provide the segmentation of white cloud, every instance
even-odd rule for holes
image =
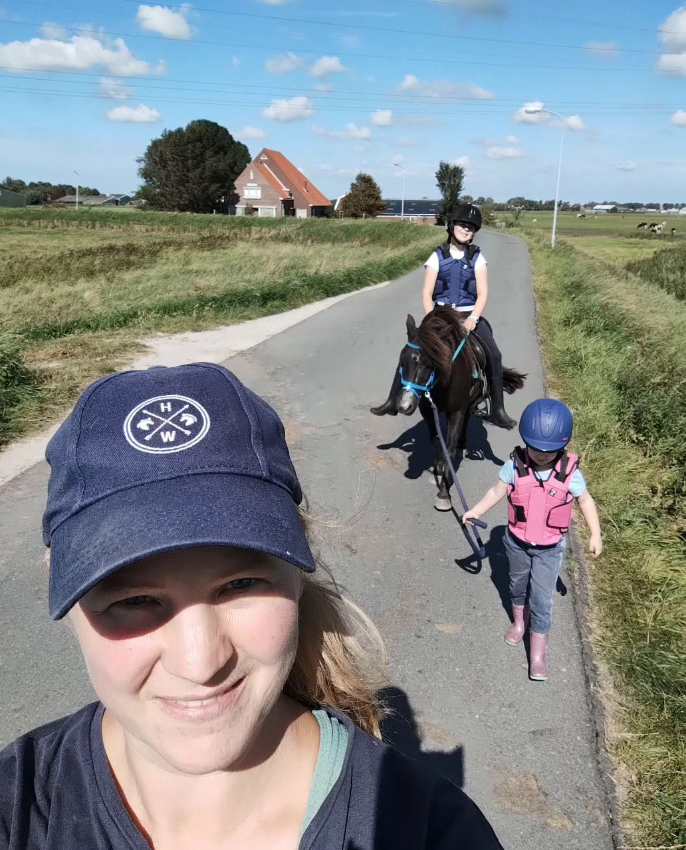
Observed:
[[[106,113],[109,120],[117,122],[152,123],[156,123],[160,120],[161,116],[158,110],[139,103],[137,107],[125,106],[121,106],[113,108]]]
[[[453,6],[464,12],[472,14],[492,17],[504,14],[507,8],[505,0],[432,0],[432,2]]]
[[[73,36],[67,40],[33,38],[25,42],[15,41],[0,45],[0,64],[8,70],[21,70],[27,67],[40,71],[73,70],[84,70],[94,67],[101,67],[110,73],[122,76],[142,75],[165,69],[164,62],[155,67],[143,60],[135,59],[123,39],[115,38],[109,47],[92,34]]]
[[[672,13],[659,27],[659,37],[669,52],[660,56],[657,66],[659,71],[680,76],[686,76],[686,6],[681,6]]]
[[[573,115],[564,118],[564,123],[566,128],[573,131],[585,131],[587,128],[587,126],[579,115]]]
[[[511,145],[517,145],[519,144],[519,140],[517,136],[513,135],[508,135],[505,139],[506,142]]]
[[[658,69],[666,73],[673,74],[680,76],[686,76],[686,52],[680,53],[668,53],[661,55],[658,61]]]
[[[380,109],[373,112],[371,116],[372,123],[376,126],[391,126],[393,122],[393,114],[391,109]]]
[[[526,156],[525,152],[522,149],[514,147],[498,146],[491,146],[486,151],[486,156],[491,159],[501,159],[520,158]]]
[[[187,16],[190,10],[190,5],[185,3],[176,11],[169,7],[157,5],[156,6],[140,5],[137,12],[137,19],[142,29],[157,33],[171,39],[182,40],[190,40],[193,34],[192,29],[187,20]]]
[[[660,25],[659,30],[660,39],[669,51],[686,51],[686,6],[683,6],[676,10]]]
[[[310,71],[311,76],[316,77],[323,77],[335,73],[340,73],[347,70],[341,63],[339,57],[329,56],[324,56],[319,59],[311,66]]]
[[[309,97],[303,96],[298,96],[290,99],[279,99],[273,100],[271,104],[262,111],[262,117],[286,123],[308,118],[314,113],[313,102]]]
[[[617,43],[613,41],[607,42],[590,42],[585,45],[584,49],[592,54],[609,59],[616,58],[620,52]]]
[[[400,93],[409,92],[435,98],[452,98],[486,100],[494,98],[494,93],[471,83],[455,83],[445,80],[425,81],[419,80],[416,76],[409,74],[404,77],[403,81],[395,90]]]
[[[41,34],[46,39],[67,40],[69,37],[68,31],[64,27],[52,22],[46,22],[41,25]]]
[[[671,117],[670,122],[675,125],[682,127],[686,127],[686,111],[682,110],[677,110]]]
[[[541,109],[545,105],[540,101],[531,101],[526,103],[512,115],[513,120],[519,123],[531,124],[538,125],[547,123],[551,117],[546,113],[540,113],[530,114],[525,111],[528,109]]]
[[[620,170],[626,172],[631,172],[637,170],[638,166],[636,162],[632,160],[627,160],[618,164],[617,167]]]
[[[241,62],[240,58],[238,56],[234,55],[232,58],[232,63],[233,67],[237,67],[240,66]]]
[[[354,123],[349,123],[344,131],[333,130],[320,126],[316,125],[311,128],[314,133],[318,135],[327,136],[333,138],[371,140],[371,130],[366,127],[359,127]]]
[[[359,47],[361,40],[359,35],[355,34],[350,34],[348,35],[344,35],[340,37],[340,41],[342,45],[348,48],[353,48]]]
[[[241,129],[232,133],[232,135],[240,140],[247,139],[261,139],[266,137],[267,133],[263,129],[248,125],[246,125]]]
[[[134,90],[127,86],[119,80],[114,78],[108,77],[99,79],[99,89],[98,93],[99,97],[117,100],[124,100],[131,99],[135,94]]]
[[[333,86],[329,83],[318,83],[313,87],[318,91],[325,93],[332,92]]]
[[[265,61],[265,69],[268,73],[277,74],[283,74],[291,72],[303,66],[303,61],[301,57],[291,52],[287,54],[282,54]]]
[[[468,156],[462,156],[449,161],[449,164],[464,167],[462,168],[466,168],[470,165],[470,160]]]
[[[397,139],[396,144],[401,147],[412,147],[416,145],[417,141],[409,136],[404,136]]]

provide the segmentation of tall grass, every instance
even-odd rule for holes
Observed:
[[[686,843],[686,522],[685,490],[686,428],[686,307],[662,290],[620,272],[614,276],[606,264],[592,261],[563,242],[552,252],[540,236],[530,236],[542,342],[552,389],[571,406],[575,416],[575,444],[582,454],[591,489],[599,504],[606,546],[603,556],[590,567],[593,602],[597,632],[593,639],[612,671],[619,697],[612,748],[621,767],[626,794],[622,811],[635,844],[661,846]]]
[[[17,372],[11,387],[24,378],[30,393],[5,392],[7,416],[0,420],[0,443],[32,427],[33,423],[58,411],[95,377],[126,364],[142,335],[202,328],[267,315],[398,276],[420,265],[443,236],[431,228],[405,223],[329,221],[230,219],[225,217],[148,213],[124,210],[106,211],[0,210],[0,333],[13,334],[13,351],[28,365],[25,373]]]
[[[681,244],[678,248],[662,250],[655,253],[651,258],[627,263],[627,271],[639,276],[644,280],[660,287],[681,301],[686,301],[686,245]]]

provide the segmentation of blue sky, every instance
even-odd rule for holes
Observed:
[[[172,6],[126,0],[0,0],[0,173],[28,180],[75,182],[112,192],[130,192],[138,186],[136,161],[152,138],[197,118],[211,119],[229,128],[255,154],[264,146],[281,150],[330,198],[344,192],[359,169],[375,176],[386,197],[399,197],[404,172],[407,197],[437,197],[434,174],[440,159],[464,163],[467,192],[503,200],[516,195],[553,198],[561,128],[557,117],[524,113],[525,104],[538,103],[566,118],[562,197],[573,202],[596,200],[686,202],[686,7],[669,0],[577,0],[572,4],[539,0],[207,0]]]

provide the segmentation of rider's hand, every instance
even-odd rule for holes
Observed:
[[[589,550],[593,557],[596,558],[601,554],[603,546],[602,545],[602,540],[600,535],[592,535],[590,539],[589,546]]]
[[[463,321],[463,326],[466,331],[471,332],[475,330],[478,324],[472,318],[468,318]]]
[[[463,523],[467,522],[473,518],[475,519],[479,519],[480,515],[476,513],[476,512],[472,510],[467,510],[469,511],[465,512],[462,518]]]

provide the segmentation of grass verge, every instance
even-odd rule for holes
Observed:
[[[636,260],[627,264],[627,270],[639,276],[644,280],[660,287],[681,301],[686,301],[686,245],[682,245],[678,248],[658,251],[650,259]]]
[[[611,672],[619,700],[613,709],[612,755],[617,762],[623,790],[622,822],[634,845],[655,847],[686,844],[686,504],[686,306],[656,287],[590,259],[563,242],[552,252],[543,236],[527,235],[533,261],[541,337],[551,390],[569,404],[575,414],[575,444],[582,455],[601,514],[606,547],[602,558],[590,565],[591,594],[595,626],[594,643]]]
[[[19,363],[6,389],[1,386],[0,445],[39,426],[47,419],[57,415],[94,379],[128,363],[140,348],[140,338],[153,334],[197,330],[280,312],[393,278],[418,267],[441,238],[432,228],[382,222],[312,221],[247,227],[242,220],[208,217],[94,212],[87,218],[80,214],[30,210],[28,216],[0,214],[0,292],[3,302],[0,331],[14,340],[7,363]],[[193,230],[190,223],[199,221],[201,226]]]

